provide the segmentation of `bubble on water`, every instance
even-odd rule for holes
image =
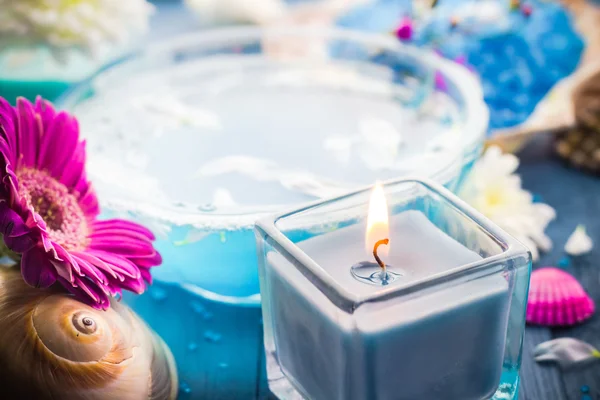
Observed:
[[[155,301],[159,302],[163,301],[167,298],[167,294],[166,290],[163,289],[158,287],[151,287],[149,290],[150,295]]]
[[[186,394],[190,394],[192,391],[188,384],[184,382],[181,382],[180,386],[180,390],[181,392]]]
[[[210,330],[206,330],[204,334],[204,339],[208,342],[212,343],[216,343],[220,341],[222,337],[222,335],[216,332]]]
[[[192,352],[196,350],[197,350],[198,346],[195,342],[190,342],[187,347],[188,347],[188,350]]]

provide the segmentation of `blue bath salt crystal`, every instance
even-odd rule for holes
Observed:
[[[570,266],[571,262],[569,257],[567,256],[563,256],[558,262],[558,266],[562,268],[566,268]]]
[[[590,391],[589,387],[590,386],[585,385],[581,386],[581,392],[585,394],[589,393]]]
[[[480,76],[486,102],[490,109],[490,130],[513,126],[525,121],[538,103],[559,80],[569,75],[576,69],[584,48],[584,43],[574,29],[572,17],[556,2],[529,1],[524,3],[531,7],[532,13],[528,17],[520,10],[510,10],[509,1],[488,0],[478,1],[442,0],[428,13],[416,17],[410,1],[380,0],[351,9],[337,21],[339,26],[373,32],[391,32],[398,26],[403,16],[412,15],[415,20],[413,44],[434,49],[449,59],[465,57],[468,64]],[[454,28],[451,23],[453,17],[458,22]]]

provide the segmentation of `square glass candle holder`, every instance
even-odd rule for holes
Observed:
[[[409,400],[422,399],[451,400],[516,399],[532,256],[524,246],[441,186],[420,179],[402,179],[383,185],[389,212],[389,254],[382,258],[386,265],[389,279],[384,284],[376,279],[380,269],[365,246],[366,221],[371,189],[366,189],[259,221],[256,226],[268,381],[272,394],[281,399],[346,400],[378,399]]]

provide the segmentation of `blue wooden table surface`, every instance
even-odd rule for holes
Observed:
[[[590,254],[580,259],[574,260],[565,269],[574,274],[593,297],[597,304],[600,304],[600,192],[600,182],[598,178],[577,171],[566,166],[554,157],[549,138],[543,138],[527,146],[520,154],[522,162],[519,172],[522,176],[525,187],[557,210],[557,219],[549,225],[548,232],[555,245],[553,250],[543,255],[534,268],[542,266],[556,266],[565,255],[563,249],[564,243],[578,224],[582,223],[586,225],[589,234],[597,245]],[[567,329],[554,329],[531,327],[527,328],[525,337],[521,378],[520,400],[600,400],[600,362],[578,370],[562,372],[554,365],[538,365],[533,361],[532,352],[534,347],[541,342],[564,336],[580,338],[600,349],[600,315],[596,314],[591,320],[580,326]],[[152,23],[152,32],[149,40],[153,41],[196,29],[193,16],[183,11],[179,0],[157,2],[159,11],[155,16]],[[584,397],[580,389],[585,385],[590,387],[589,397]]]
[[[597,177],[585,174],[565,166],[552,156],[551,141],[545,138],[531,144],[520,154],[522,162],[520,170],[524,186],[535,194],[541,197],[542,201],[554,207],[557,212],[557,219],[549,225],[547,232],[554,242],[553,250],[543,255],[533,268],[550,265],[556,266],[565,255],[563,248],[567,239],[577,225],[581,223],[585,225],[596,246],[590,254],[580,258],[570,260],[570,265],[564,268],[576,277],[595,300],[596,304],[600,304],[600,212],[600,181]],[[596,314],[593,318],[582,325],[566,329],[552,329],[532,327],[526,329],[521,376],[520,400],[600,400],[600,362],[580,369],[562,372],[554,365],[540,366],[533,361],[532,350],[538,344],[544,341],[560,337],[572,337],[581,339],[600,349],[600,314]],[[591,394],[587,398],[582,395],[581,387],[585,385],[589,385]]]

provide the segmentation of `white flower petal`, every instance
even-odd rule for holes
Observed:
[[[544,232],[547,226],[556,216],[555,210],[547,204],[534,203],[532,194],[522,188],[522,183],[520,177],[514,173],[519,165],[519,159],[511,154],[503,154],[499,148],[491,146],[474,166],[459,193],[462,198],[520,241],[529,248],[535,262],[539,257],[539,250],[546,251],[552,249],[552,241]]]
[[[550,222],[556,218],[556,213],[555,209],[548,205],[543,203],[535,203],[531,206],[533,206],[535,214],[538,219],[539,223],[547,226]]]
[[[593,242],[591,238],[587,235],[585,227],[579,224],[575,230],[569,238],[566,243],[564,249],[569,255],[576,256],[585,254],[591,251],[593,247]]]

